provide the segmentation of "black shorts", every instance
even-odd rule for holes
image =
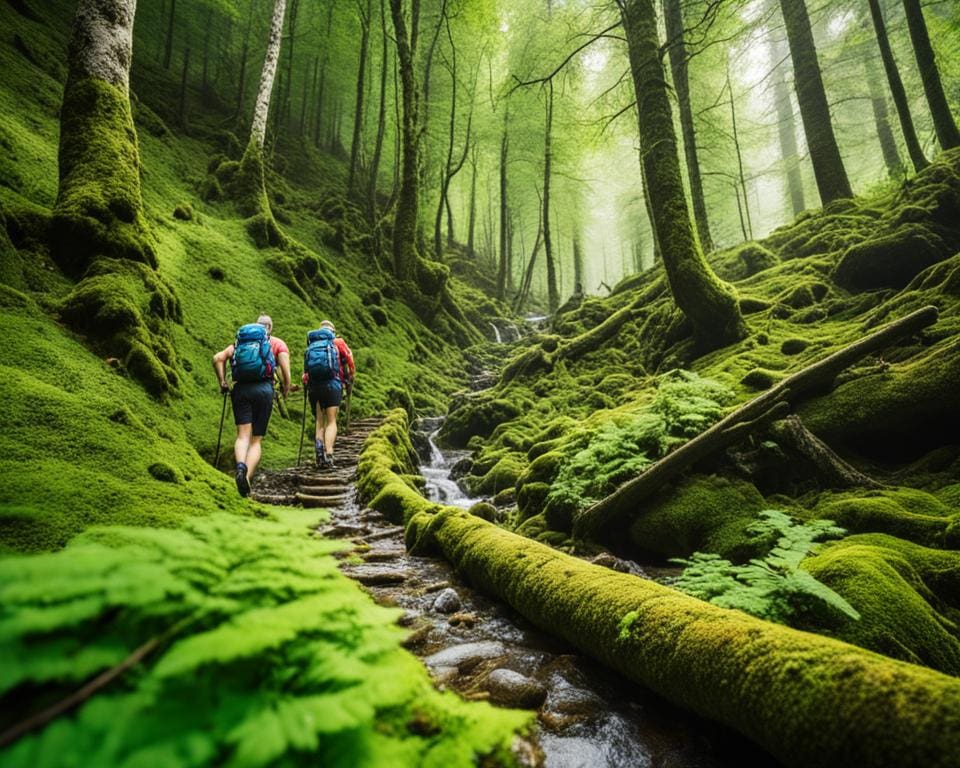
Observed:
[[[262,436],[266,433],[272,410],[274,393],[271,380],[260,382],[243,382],[235,384],[232,390],[231,395],[235,425],[252,424],[252,435],[257,436]]]
[[[312,382],[308,385],[308,393],[312,412],[316,414],[316,407],[318,403],[323,410],[332,407],[339,407],[342,401],[343,387],[339,380],[334,379],[326,381]]]

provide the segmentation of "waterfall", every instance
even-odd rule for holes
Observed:
[[[498,327],[494,323],[490,322],[490,324],[494,331],[495,339],[496,343],[500,344],[503,343],[500,331]]]

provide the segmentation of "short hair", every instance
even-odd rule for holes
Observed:
[[[261,325],[262,325],[267,329],[268,333],[272,332],[273,322],[270,316],[265,314],[261,314],[258,318],[256,322]]]
[[[326,319],[321,321],[320,326],[322,328],[328,328],[332,331],[336,331],[334,325],[331,320]]]

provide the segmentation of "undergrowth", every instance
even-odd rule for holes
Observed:
[[[800,524],[782,511],[766,510],[759,513],[761,519],[747,527],[747,533],[763,538],[776,536],[776,544],[765,557],[752,559],[746,564],[736,565],[714,553],[695,552],[690,558],[674,558],[670,561],[687,566],[681,575],[670,580],[671,585],[684,592],[722,607],[737,609],[764,619],[790,625],[828,627],[843,619],[859,620],[860,615],[844,598],[800,568],[801,561],[819,550],[818,542],[842,537],[846,532],[828,520],[815,520]]]

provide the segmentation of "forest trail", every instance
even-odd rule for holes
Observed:
[[[515,744],[525,766],[618,766],[628,764],[661,764],[662,760],[679,759],[681,764],[707,765],[716,768],[735,765],[744,753],[756,756],[756,765],[770,765],[770,758],[740,736],[676,708],[649,691],[637,687],[548,634],[538,630],[508,606],[464,584],[445,558],[408,554],[404,541],[404,530],[377,511],[358,505],[355,485],[357,464],[364,441],[384,420],[379,416],[359,420],[337,438],[336,471],[319,470],[305,460],[300,466],[262,473],[251,494],[261,503],[328,508],[331,517],[316,530],[326,538],[350,543],[339,555],[341,572],[361,585],[378,604],[403,610],[397,622],[410,632],[402,644],[423,661],[438,689],[455,691],[468,700],[486,700],[501,706],[536,710],[539,728],[533,739]]]

